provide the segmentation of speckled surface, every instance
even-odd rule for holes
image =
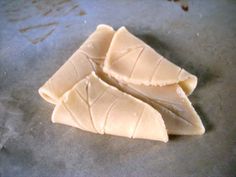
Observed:
[[[183,11],[177,3],[163,0],[157,1],[146,0],[138,1],[116,1],[112,2],[108,0],[89,1],[55,0],[51,1],[43,0],[32,0],[6,1],[1,0],[0,17],[0,177],[7,177],[40,177],[48,176],[53,177],[67,176],[96,177],[120,176],[125,177],[196,177],[203,176],[213,177],[236,176],[236,113],[235,109],[236,101],[236,22],[236,0],[207,0],[189,1],[189,12]],[[141,38],[166,57],[175,63],[185,68],[199,77],[199,83],[197,88],[190,98],[200,115],[206,128],[206,134],[202,136],[172,136],[167,144],[159,142],[143,140],[134,140],[112,136],[102,136],[85,132],[77,129],[50,123],[50,117],[54,106],[47,103],[39,97],[37,90],[80,45],[99,23],[110,24],[116,28],[124,25],[132,32]]]

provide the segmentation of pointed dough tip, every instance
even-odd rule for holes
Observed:
[[[120,27],[117,31],[118,33],[118,31],[127,30],[125,26]]]
[[[201,126],[200,126],[198,131],[198,135],[202,135],[205,134],[205,128],[202,123]]]
[[[190,95],[195,89],[197,85],[198,80],[196,76],[191,74],[185,70],[183,69],[182,68],[179,79],[180,80],[179,84],[182,88],[186,94],[186,95]]]
[[[169,140],[168,136],[166,136],[163,140],[164,143],[167,143]]]
[[[113,31],[115,30],[109,25],[103,24],[99,24],[101,25],[98,25],[96,29],[105,29]]]
[[[43,86],[39,88],[38,92],[40,96],[48,102],[52,104],[56,104],[58,99],[58,97],[52,93],[55,93],[53,92],[52,92],[48,82],[46,82]]]

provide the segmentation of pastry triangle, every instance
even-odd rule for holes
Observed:
[[[205,129],[199,116],[193,107],[191,103],[182,88],[177,84],[172,84],[174,85],[160,87],[156,86],[149,86],[128,84],[129,90],[130,91],[126,90],[126,92],[131,93],[137,97],[143,100],[154,107],[162,116],[166,126],[168,134],[189,135],[200,135],[204,133]],[[123,89],[127,87],[123,86]]]
[[[149,86],[164,86],[174,84],[179,84],[188,96],[190,95],[195,88],[197,84],[197,77],[189,73],[183,69],[166,59],[155,51],[149,46],[139,39],[130,33],[125,27],[121,27],[114,35],[109,48],[104,64],[103,70],[108,74],[118,80],[129,83],[139,85],[143,84]]]
[[[107,134],[127,137],[132,138],[138,138],[156,140],[167,142],[168,138],[164,122],[161,116],[157,111],[147,104],[125,93],[120,91],[114,87],[109,85],[97,77],[93,71],[91,74],[84,79],[78,82],[72,89],[65,93],[61,99],[57,104],[54,110],[52,118],[52,122],[60,123],[83,129],[90,132],[102,134]]]
[[[99,25],[94,33],[92,33],[86,41],[82,45],[60,68],[39,90],[39,94],[47,101],[53,104],[56,104],[61,96],[67,91],[72,88],[74,84],[88,75],[93,71],[97,71],[96,70],[100,63],[103,63],[106,53],[110,45],[110,43],[114,33],[114,30],[110,26],[104,25]]]

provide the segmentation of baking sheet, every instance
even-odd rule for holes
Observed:
[[[0,16],[0,170],[0,176],[71,176],[95,177],[118,176],[136,177],[151,176],[169,177],[174,176],[189,177],[208,176],[212,177],[221,176],[236,176],[236,139],[235,135],[236,125],[235,117],[236,91],[236,82],[235,78],[236,68],[235,58],[236,38],[236,2],[231,0],[226,1],[188,1],[188,11],[182,10],[179,3],[164,0],[156,1],[147,0],[139,1],[111,1],[107,0],[91,1],[54,0],[10,1],[1,1]],[[100,23],[110,24],[116,28],[124,25],[133,33],[142,39],[167,58],[199,77],[199,83],[197,88],[190,98],[201,117],[206,128],[206,134],[202,136],[172,136],[167,144],[155,141],[141,140],[136,140],[106,135],[102,136],[85,132],[77,129],[50,123],[50,117],[54,106],[47,103],[39,97],[37,90],[66,60],[82,43],[95,28]]]

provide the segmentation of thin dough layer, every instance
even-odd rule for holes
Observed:
[[[153,86],[164,86],[174,84],[179,84],[188,96],[190,95],[195,88],[197,84],[197,77],[189,73],[183,69],[172,63],[159,54],[149,46],[139,39],[130,33],[125,27],[121,27],[114,35],[105,60],[103,70],[109,75],[120,81],[126,82],[131,84]]]
[[[129,88],[131,88],[133,95],[145,101],[151,105],[157,110],[159,111],[163,118],[166,125],[168,134],[189,135],[200,135],[205,133],[205,129],[199,116],[193,107],[191,103],[181,87],[177,83],[169,86],[160,87],[156,86],[141,86],[133,85],[129,84]]]
[[[77,83],[73,88],[64,94],[61,100],[57,104],[53,112],[52,119],[53,122],[64,124],[79,128],[90,132],[102,134],[108,134],[133,138],[138,138],[156,140],[167,142],[168,138],[164,122],[161,116],[157,111],[147,104],[127,94],[120,91],[114,87],[109,85],[97,77],[93,71],[93,73]]]
[[[108,83],[133,96],[149,104],[154,108],[161,114],[166,126],[168,134],[183,135],[200,135],[205,133],[205,129],[199,116],[192,105],[190,101],[183,90],[178,84],[174,84],[162,87],[158,86],[149,86],[143,85],[129,84],[125,82],[120,82],[104,73],[99,73],[99,76]]]
[[[92,33],[86,41],[82,45],[60,68],[39,90],[39,94],[47,101],[53,104],[56,104],[61,96],[67,91],[73,87],[73,85],[88,75],[93,71],[96,71],[97,68],[103,61],[110,45],[110,43],[114,33],[112,27],[105,25],[99,25],[94,33]]]

